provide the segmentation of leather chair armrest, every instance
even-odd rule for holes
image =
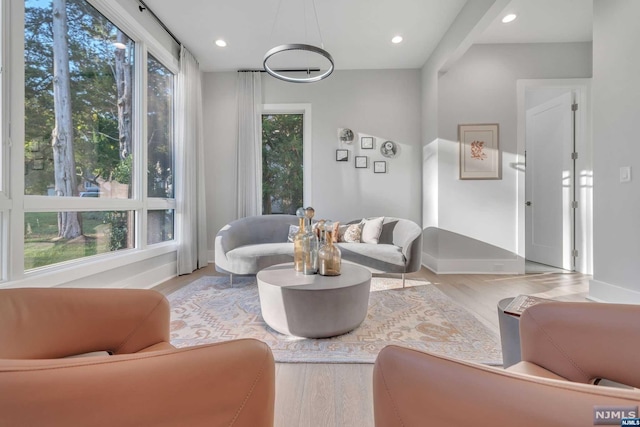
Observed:
[[[640,350],[640,306],[617,304],[551,302],[533,306],[525,310],[520,320],[520,330],[522,360],[536,364],[574,382],[591,383],[597,379],[602,378],[640,388],[640,370],[636,369]]]
[[[209,345],[149,353],[91,358],[54,360],[0,360],[0,425],[13,426],[164,426],[200,426],[273,427],[275,386],[275,365],[269,347],[256,340],[247,339]]]
[[[0,289],[0,342],[11,344],[0,346],[0,358],[15,359],[58,358],[95,351],[109,351],[115,354],[133,353],[161,342],[169,342],[170,309],[166,298],[157,291],[125,289],[34,288],[30,289]]]
[[[459,361],[413,350],[389,345],[380,352],[374,366],[373,388],[375,425],[379,427],[409,426],[444,426],[467,425],[477,427],[489,427],[515,425],[522,427],[582,427],[593,424],[594,405],[608,405],[637,406],[640,399],[640,392],[564,382],[556,380],[538,378],[510,373],[501,369]]]

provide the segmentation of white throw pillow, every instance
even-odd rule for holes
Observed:
[[[384,217],[379,217],[377,218],[363,219],[362,224],[361,242],[366,243],[378,244],[379,240],[382,230]]]

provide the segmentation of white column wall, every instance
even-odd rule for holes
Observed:
[[[640,111],[640,58],[637,54],[640,31],[637,19],[640,14],[640,2],[633,0],[594,0],[593,67],[593,87],[594,203],[594,278],[590,287],[590,297],[610,302],[640,303],[640,146],[637,128]],[[631,182],[620,183],[619,169],[623,166],[631,166]]]

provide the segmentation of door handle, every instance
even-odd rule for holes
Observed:
[[[530,201],[528,201],[524,204],[527,206],[531,206],[532,204],[532,202]]]

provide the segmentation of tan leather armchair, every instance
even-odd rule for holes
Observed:
[[[175,349],[169,342],[169,306],[166,298],[157,292],[148,290],[97,289],[54,289],[0,289],[0,426],[7,426],[259,426],[273,426],[275,387],[273,358],[268,345],[255,340],[240,340],[180,349]],[[108,351],[114,355],[74,358],[66,357],[96,351]]]
[[[594,425],[595,406],[636,407],[640,404],[640,391],[636,389],[624,389],[593,385],[599,377],[640,388],[640,306],[611,304],[554,302],[533,306],[524,312],[520,321],[522,361],[507,370],[465,362],[395,346],[388,346],[380,352],[374,367],[374,410],[376,426],[442,426],[467,425],[477,427],[490,427],[514,425],[521,427],[581,427]],[[601,408],[599,416],[606,417],[603,411],[607,408]]]

